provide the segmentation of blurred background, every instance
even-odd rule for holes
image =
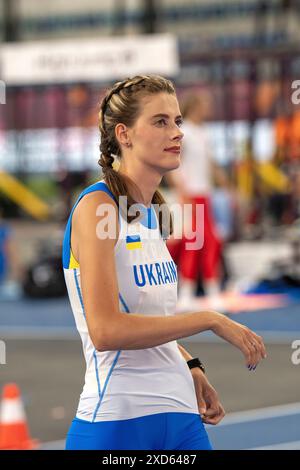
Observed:
[[[75,412],[84,377],[84,367],[80,344],[66,294],[60,258],[63,232],[71,208],[81,190],[100,178],[97,110],[105,89],[117,80],[137,74],[156,73],[166,76],[175,83],[180,103],[184,107],[190,96],[202,97],[202,112],[196,125],[205,130],[211,162],[209,193],[212,221],[219,243],[218,307],[229,316],[261,333],[267,344],[268,358],[253,374],[244,368],[242,356],[230,346],[208,334],[188,338],[183,345],[206,363],[210,380],[217,390],[228,414],[221,426],[208,429],[215,448],[300,448],[300,358],[294,354],[295,343],[300,337],[300,0],[102,0],[50,0],[0,0],[0,294],[0,338],[6,344],[6,361],[0,361],[0,385],[15,381],[20,387],[32,434],[42,442],[42,448],[62,448],[65,435]],[[199,261],[193,301],[204,307],[210,304]],[[163,180],[162,191],[169,202],[182,201],[175,178]],[[170,240],[170,247],[176,259],[178,252]],[[203,96],[207,105],[203,112]]]

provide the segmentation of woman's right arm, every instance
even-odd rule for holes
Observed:
[[[118,228],[118,208],[108,195],[103,192],[94,192],[82,199],[74,211],[72,223],[72,250],[80,265],[81,285],[85,313],[90,336],[96,349],[101,351],[110,350],[142,349],[149,348],[204,331],[211,330],[243,351],[248,365],[256,365],[265,354],[264,346],[261,338],[247,328],[232,321],[223,315],[213,311],[199,312],[169,316],[158,315],[148,316],[136,313],[127,314],[120,311],[119,306],[119,296],[114,251],[117,235],[103,239],[97,238],[97,224],[102,223],[106,216],[100,217],[95,214],[100,204],[107,204],[114,208],[115,223]]]

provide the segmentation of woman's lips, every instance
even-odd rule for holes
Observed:
[[[170,147],[172,148],[167,148],[163,150],[165,151],[178,154],[180,153],[181,149],[180,147]]]

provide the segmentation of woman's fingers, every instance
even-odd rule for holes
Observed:
[[[248,334],[244,340],[244,352],[246,360],[247,365],[250,370],[254,370],[258,364],[262,359],[266,357],[266,351],[261,337],[260,337],[249,330]]]
[[[248,367],[254,362],[253,353],[253,348],[250,343],[244,340],[242,342],[241,348],[240,348],[242,352],[244,355],[246,362],[246,366]]]
[[[266,358],[266,350],[262,338],[256,334],[246,326],[237,323],[227,318],[220,317],[213,329],[214,332],[221,337],[240,349],[244,355],[246,360],[246,363],[250,370],[254,369],[261,360],[261,359]]]
[[[262,358],[266,358],[267,356],[266,350],[263,340],[261,336],[255,335],[255,338],[258,344],[259,348],[259,349],[261,353]]]
[[[257,354],[260,358],[261,359],[266,358],[266,351],[264,343],[262,338],[251,331],[249,330],[248,336],[248,340],[251,344],[254,349],[255,349]]]
[[[204,423],[214,425],[218,424],[223,418],[225,416],[225,412],[224,409],[220,403],[219,403],[216,409],[211,409],[207,410],[207,412],[204,417],[203,420]]]

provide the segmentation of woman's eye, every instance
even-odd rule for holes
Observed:
[[[161,119],[157,121],[157,124],[161,126],[167,125],[167,120],[165,119]],[[181,126],[183,123],[183,121],[181,120],[179,120],[175,122],[178,127],[182,127]]]

